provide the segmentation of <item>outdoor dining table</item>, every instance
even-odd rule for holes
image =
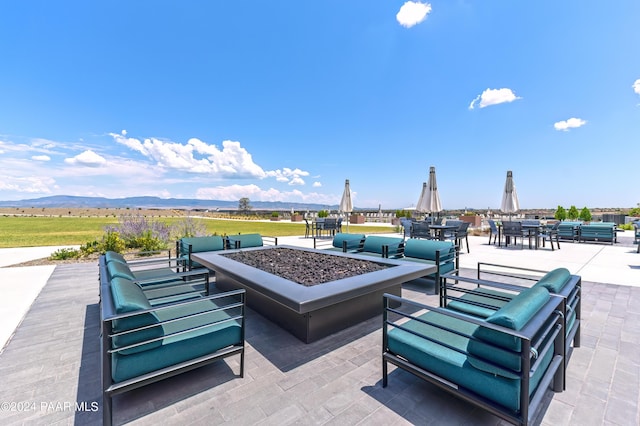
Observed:
[[[522,227],[523,231],[527,231],[527,235],[529,239],[529,249],[532,249],[531,238],[535,236],[535,244],[534,246],[536,250],[539,248],[539,239],[540,229],[546,225],[539,224],[524,224],[523,222]],[[498,246],[501,247],[502,227],[502,223],[496,223],[498,230]],[[506,237],[505,245],[509,244],[509,236]]]
[[[429,225],[429,229],[435,231],[434,236],[435,237],[440,240],[444,240],[445,238],[445,231],[450,230],[454,230],[458,228],[458,225],[449,225],[443,224],[445,225]]]

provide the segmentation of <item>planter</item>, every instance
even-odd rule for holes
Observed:
[[[397,226],[401,225],[401,219],[399,218],[392,218],[391,223],[393,224],[391,225]]]
[[[470,215],[466,216],[461,216],[458,218],[462,221],[470,223],[472,227],[480,227],[482,223],[482,217],[477,215]]]
[[[299,214],[298,215],[294,214],[295,215],[291,215],[291,222],[299,222],[303,221],[303,216]]]
[[[271,217],[270,220],[273,221],[280,221],[280,217]]]
[[[351,215],[350,218],[350,223],[353,224],[364,224],[365,222],[365,217],[362,215]]]

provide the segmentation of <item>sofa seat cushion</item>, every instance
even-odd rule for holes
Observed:
[[[152,350],[126,355],[114,354],[112,358],[112,377],[115,382],[119,382],[177,364],[210,354],[230,346],[241,344],[242,340],[241,327],[236,323],[226,323],[217,325],[189,338],[175,339]]]
[[[551,271],[546,274],[541,278],[538,281],[534,286],[535,287],[540,286],[546,288],[550,293],[559,294],[566,284],[570,281],[571,275],[568,269],[564,268],[558,268]]]
[[[514,371],[521,371],[521,361],[519,353],[521,349],[521,340],[517,337],[483,327],[479,327],[473,334],[474,339],[469,342],[469,353],[483,359],[491,359],[496,364],[504,366]],[[515,330],[521,330],[534,315],[546,304],[550,297],[546,287],[533,287],[523,291],[516,296],[512,300],[490,316],[486,318],[486,322]],[[475,367],[493,374],[501,374],[499,371],[483,362],[477,362],[475,358],[471,356],[470,361]]]
[[[515,373],[510,374],[503,372],[503,376],[490,373],[474,367],[469,361],[468,356],[458,351],[464,351],[468,349],[469,339],[454,333],[412,320],[403,325],[409,329],[430,337],[439,342],[443,342],[451,348],[426,340],[406,331],[398,329],[391,329],[388,334],[388,346],[390,351],[406,359],[411,363],[474,392],[480,395],[515,411],[520,411],[520,381]],[[433,323],[451,328],[468,335],[472,334],[479,327],[468,322],[453,318],[434,312],[429,312],[419,317]],[[550,351],[545,357],[542,364],[543,368],[539,368],[531,378],[529,395],[536,389],[553,355]]]
[[[112,368],[114,381],[120,381],[212,353],[222,348],[241,343],[242,339],[240,323],[234,320],[227,321],[230,317],[228,312],[216,309],[230,302],[222,299],[217,303],[209,299],[178,306],[174,306],[159,310],[151,314],[159,325],[153,328],[154,335],[147,330],[133,333],[146,338],[165,337],[157,342],[136,348],[114,353]],[[141,295],[137,293],[129,304],[131,308],[135,306],[143,305]]]

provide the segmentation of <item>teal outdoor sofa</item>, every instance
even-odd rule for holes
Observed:
[[[459,255],[458,248],[452,241],[444,241],[410,238],[405,241],[402,251],[391,257],[411,262],[426,263],[437,267],[436,272],[424,278],[428,278],[434,280],[434,294],[438,294],[441,284],[441,278],[442,274],[452,272],[458,268]]]
[[[579,228],[579,241],[582,242],[588,241],[597,242],[606,242],[613,245],[616,240],[617,235],[616,230],[616,224],[612,222],[593,222],[589,224],[581,224]]]
[[[477,279],[465,277],[455,274],[447,274],[443,276],[440,300],[440,306],[480,318],[487,318],[507,304],[521,293],[531,288],[546,288],[552,295],[560,297],[562,301],[561,308],[564,323],[565,337],[565,363],[569,362],[573,349],[581,346],[581,276],[573,275],[565,268],[557,268],[548,272],[539,270],[487,263],[478,263]]]
[[[103,424],[112,425],[112,400],[114,396],[234,355],[240,356],[239,377],[244,375],[244,327],[245,295],[244,289],[206,295],[193,291],[192,272],[174,273],[173,277],[159,276],[146,280],[147,287],[143,287],[139,282],[110,273],[108,264],[118,262],[112,259],[109,263],[104,255],[99,259],[100,304],[101,326],[101,375],[103,408]],[[160,287],[166,292],[171,290],[174,297],[169,301],[160,302],[149,297],[149,292]],[[187,296],[178,284],[181,280],[187,289]],[[172,298],[165,292],[164,297]]]
[[[579,238],[579,228],[582,223],[580,222],[562,221],[558,226],[557,233],[558,231],[558,238],[561,240],[566,240],[577,241]]]
[[[389,375],[388,362],[429,382],[434,385],[511,423],[523,425],[533,423],[549,388],[560,393],[564,387],[564,355],[563,321],[560,309],[562,299],[549,293],[546,288],[538,287],[524,290],[488,318],[478,318],[449,309],[420,304],[404,298],[390,295],[384,295],[382,374],[382,385],[386,388],[389,384],[389,379],[397,370]]]

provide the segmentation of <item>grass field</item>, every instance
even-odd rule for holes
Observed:
[[[76,217],[72,216],[62,217],[0,216],[0,248],[72,245],[79,245],[103,238],[105,226],[118,224],[118,219],[114,217]],[[259,233],[266,236],[284,236],[305,235],[305,223],[251,221],[208,219],[200,219],[205,223],[208,233],[213,234],[225,235],[241,233]],[[393,226],[386,227],[359,225],[350,227],[350,232],[369,233],[393,232]],[[157,219],[169,224],[182,219],[178,217],[169,217]]]

